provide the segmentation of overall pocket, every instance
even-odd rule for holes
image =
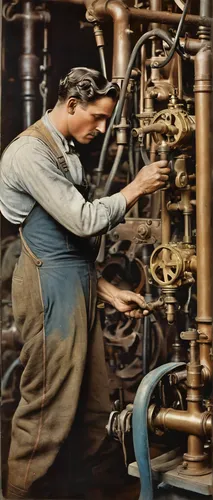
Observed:
[[[14,317],[17,328],[20,334],[20,339],[23,344],[35,336],[43,327],[43,320],[44,310],[40,284],[40,280],[38,264],[36,264],[33,257],[27,253],[26,249],[22,246],[21,254],[15,267],[12,279],[12,304]]]

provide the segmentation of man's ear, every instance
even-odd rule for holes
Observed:
[[[76,107],[78,102],[76,98],[72,97],[70,97],[67,102],[67,110],[69,114],[74,115]]]

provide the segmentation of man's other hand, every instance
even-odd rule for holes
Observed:
[[[131,291],[125,290],[121,290],[117,289],[113,297],[112,305],[119,311],[123,313],[127,316],[131,318],[141,318],[149,313],[149,310],[145,308],[147,305],[145,301],[144,297]]]

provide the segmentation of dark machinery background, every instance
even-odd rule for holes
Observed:
[[[99,304],[102,323],[113,408],[108,425],[109,434],[122,442],[125,458],[131,475],[142,478],[140,500],[156,498],[185,499],[211,498],[212,494],[211,452],[212,420],[212,268],[211,211],[212,195],[211,109],[212,103],[211,0],[152,0],[142,1],[100,0],[78,3],[67,0],[48,0],[44,2],[29,0],[13,0],[2,4],[2,150],[20,132],[55,104],[59,78],[75,66],[89,66],[100,70],[122,88],[120,99],[103,140],[98,138],[80,153],[91,184],[91,198],[114,193],[134,178],[140,168],[157,159],[169,159],[172,174],[166,188],[151,196],[144,197],[127,215],[125,224],[121,224],[102,239],[96,266],[104,277],[121,288],[133,290],[144,295],[151,313],[143,320],[130,320],[109,306]],[[4,478],[9,443],[11,419],[19,398],[19,380],[22,370],[18,358],[21,344],[14,324],[11,303],[11,276],[20,251],[20,244],[16,228],[2,219],[2,457]],[[133,435],[136,462],[129,456],[129,444]]]

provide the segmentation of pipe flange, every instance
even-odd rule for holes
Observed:
[[[159,435],[157,436],[162,436],[165,432],[165,431],[154,425],[154,420],[157,415],[159,411],[159,409],[156,404],[151,404],[148,410],[148,419],[147,417],[149,429],[155,434]]]

